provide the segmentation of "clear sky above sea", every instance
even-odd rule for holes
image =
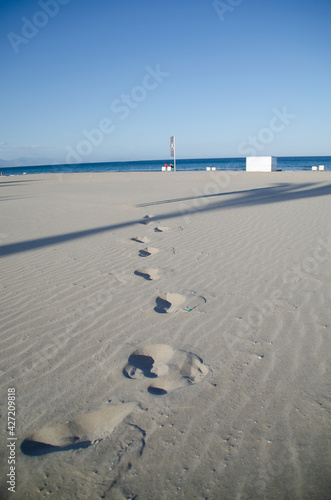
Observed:
[[[45,158],[61,163],[153,159],[170,158],[169,140],[171,135],[176,135],[176,154],[178,158],[229,157],[247,156],[252,154],[282,156],[331,155],[331,131],[330,122],[331,98],[331,1],[326,0],[142,0],[2,0],[0,4],[0,51],[1,65],[0,158],[6,160],[18,158]]]

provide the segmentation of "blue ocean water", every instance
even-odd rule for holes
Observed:
[[[85,163],[77,164],[13,167],[0,167],[2,175],[46,174],[51,173],[105,172],[132,172],[155,171],[161,171],[161,168],[165,163],[170,164],[170,159],[166,160],[158,160],[115,162]],[[176,162],[177,171],[193,171],[206,170],[206,167],[216,167],[216,170],[245,171],[246,165],[246,158],[209,158],[207,159],[178,159]],[[331,171],[331,156],[309,156],[307,157],[277,157],[277,169],[284,171],[298,171],[311,170],[312,166],[324,165],[327,170]]]

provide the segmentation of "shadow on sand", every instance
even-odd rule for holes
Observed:
[[[274,186],[239,191],[223,192],[208,195],[194,196],[182,198],[163,200],[137,205],[140,207],[146,207],[163,204],[191,202],[196,200],[203,199],[203,204],[201,207],[201,200],[198,207],[186,205],[182,205],[177,209],[150,219],[151,222],[172,219],[201,212],[207,212],[249,206],[253,206],[299,200],[321,196],[331,196],[331,183],[302,183],[298,184],[286,183],[282,183]],[[141,223],[141,217],[140,219],[74,232],[23,241],[0,246],[0,256],[4,256],[59,244],[91,236]]]
[[[30,456],[39,456],[53,453],[73,450],[84,449],[88,447],[92,444],[91,441],[87,441],[78,443],[63,447],[53,446],[48,444],[37,442],[27,439],[25,439],[21,444],[20,448],[23,454]]]

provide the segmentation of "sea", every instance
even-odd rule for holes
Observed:
[[[0,167],[1,175],[10,176],[33,174],[66,173],[99,172],[136,172],[161,171],[162,166],[171,164],[171,160],[164,160],[128,161],[67,164],[28,166],[6,167]],[[206,158],[202,159],[176,159],[176,171],[203,171],[208,167],[223,171],[246,171],[246,158]],[[331,156],[301,156],[297,157],[277,157],[277,170],[284,171],[311,171],[313,166],[324,165],[325,169],[331,171]]]

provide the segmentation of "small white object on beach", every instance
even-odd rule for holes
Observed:
[[[317,171],[318,169],[318,167],[316,166],[312,166],[312,171]]]
[[[210,171],[211,169],[211,167],[206,167],[206,171]]]
[[[325,170],[325,166],[323,165],[319,165],[319,171],[324,171]]]
[[[252,156],[250,157],[246,157],[246,171],[249,172],[267,172],[276,171],[277,169],[277,159],[276,157],[268,156]]]

